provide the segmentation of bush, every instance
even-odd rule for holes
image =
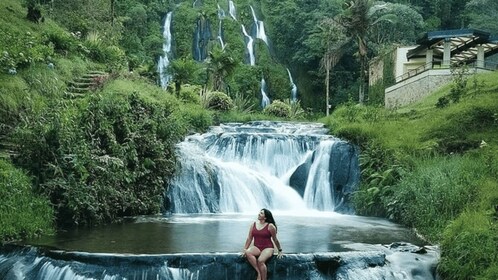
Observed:
[[[47,58],[53,56],[53,47],[44,45],[41,39],[28,32],[22,33],[11,33],[0,29],[0,46],[5,47],[0,54],[0,70],[5,73],[15,74],[20,69],[25,68],[37,62],[46,62]]]
[[[49,234],[53,233],[52,222],[54,220],[53,211],[47,198],[33,193],[31,182],[29,177],[23,172],[5,161],[0,159],[0,241],[23,238],[31,238],[41,234]]]
[[[182,86],[179,96],[179,99],[185,102],[190,103],[197,104],[201,104],[200,91],[201,93],[201,86],[195,85],[189,85],[187,84]]]
[[[291,106],[279,100],[275,100],[263,110],[264,113],[270,115],[277,117],[288,118],[290,117],[291,113]]]
[[[207,106],[208,108],[217,110],[222,111],[228,111],[234,108],[234,105],[232,100],[229,96],[222,92],[214,91],[208,93],[207,98]]]
[[[476,199],[480,183],[477,179],[487,173],[487,167],[483,164],[478,164],[470,157],[454,156],[450,158],[442,157],[429,160],[421,160],[417,162],[413,171],[405,175],[400,183],[396,185],[396,191],[392,197],[386,198],[384,204],[392,204],[392,214],[395,220],[409,226],[418,228],[420,232],[433,240],[438,240],[442,231],[449,221],[454,219],[469,205]]]
[[[117,94],[93,95],[86,106],[70,107],[54,106],[62,110],[51,111],[42,117],[43,122],[35,121],[30,123],[28,127],[19,131],[18,138],[20,158],[16,161],[37,176],[37,181],[44,193],[49,196],[57,211],[57,221],[60,226],[77,225],[90,225],[117,221],[122,217],[127,216],[158,213],[162,204],[165,182],[173,174],[175,166],[174,146],[184,133],[183,126],[172,114],[172,108],[141,97],[137,93],[128,95]]]
[[[445,279],[453,279],[457,280],[476,279],[498,279],[498,228],[488,215],[474,211],[466,211],[445,229],[441,245],[442,249],[442,253],[440,262],[438,266],[438,273]]]

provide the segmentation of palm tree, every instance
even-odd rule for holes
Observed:
[[[385,3],[374,4],[374,0],[350,0],[344,4],[344,12],[339,18],[339,22],[346,30],[349,35],[357,41],[358,49],[358,55],[360,63],[360,75],[359,98],[359,103],[364,103],[364,91],[367,75],[367,55],[368,53],[367,38],[372,27],[383,21],[392,22],[398,20],[402,20],[399,15],[395,15],[389,8],[389,6]]]
[[[224,83],[224,79],[230,76],[234,71],[237,65],[237,63],[233,58],[227,51],[227,45],[224,50],[215,47],[212,51],[209,52],[207,60],[208,68],[207,66],[208,75],[211,74],[212,80],[212,87],[214,91],[222,91]]]
[[[181,89],[181,85],[190,82],[194,79],[196,73],[198,72],[200,68],[197,63],[193,59],[187,58],[180,59],[172,60],[169,66],[171,70],[172,74],[172,79],[175,85],[175,94],[179,95]]]
[[[369,15],[369,11],[372,6],[372,0],[351,0],[345,3],[344,13],[340,16],[339,21],[344,28],[346,29],[350,36],[356,40],[358,45],[358,54],[360,62],[360,75],[359,98],[359,103],[363,103],[364,99],[364,86],[366,75],[365,70],[366,72],[367,43],[366,39],[369,28],[371,24]]]
[[[330,77],[331,71],[339,61],[343,54],[343,48],[347,41],[344,30],[334,19],[326,18],[320,22],[318,28],[319,32],[314,34],[319,36],[321,40],[322,46],[323,56],[320,62],[322,68],[326,69],[325,87],[326,85],[326,115],[329,115],[330,108],[329,104],[330,90]]]

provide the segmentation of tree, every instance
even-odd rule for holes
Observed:
[[[498,34],[498,22],[495,20],[498,16],[498,2],[494,0],[472,0],[466,4],[465,9],[465,16],[469,24],[467,25],[471,28],[479,29],[488,32],[492,34]]]
[[[351,0],[345,3],[344,12],[339,18],[339,21],[346,30],[349,35],[357,41],[358,47],[358,55],[360,62],[360,75],[359,98],[359,103],[363,103],[364,99],[364,89],[367,52],[367,43],[366,38],[371,22],[370,23],[369,11],[372,6],[372,0]]]
[[[181,85],[193,81],[195,75],[198,71],[200,69],[197,63],[193,59],[187,58],[182,58],[171,61],[170,66],[172,74],[172,79],[175,85],[175,91],[178,97],[181,89]]]
[[[329,18],[325,18],[319,22],[315,29],[305,44],[318,47],[322,57],[320,61],[321,69],[325,69],[326,73],[325,81],[326,93],[326,115],[329,116],[330,84],[330,79],[331,71],[338,62],[342,56],[345,44],[350,40],[346,37],[344,28],[333,19]]]
[[[359,102],[361,105],[364,101],[364,91],[367,78],[367,69],[368,59],[367,55],[369,49],[367,44],[369,39],[368,36],[375,26],[383,22],[393,23],[399,20],[404,20],[401,15],[396,15],[387,3],[381,2],[373,2],[373,0],[351,0],[345,3],[343,13],[339,17],[339,22],[345,29],[348,35],[356,41],[358,46],[358,55],[360,64]]]
[[[227,45],[223,51],[221,48],[216,47],[208,53],[207,64],[208,77],[211,73],[212,83],[212,87],[214,91],[219,91],[223,92],[224,79],[232,75],[237,65],[237,63],[227,50]]]

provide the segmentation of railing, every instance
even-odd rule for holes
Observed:
[[[417,68],[409,71],[395,78],[396,84],[407,79],[413,77],[422,73],[428,70],[435,69],[449,69],[453,67],[458,67],[459,65],[458,63],[454,63],[449,66],[444,66],[439,62],[435,62],[431,63],[428,63]],[[466,64],[469,68],[476,69],[483,69],[492,71],[496,71],[498,68],[498,62],[488,61],[469,60],[465,62],[465,66]]]

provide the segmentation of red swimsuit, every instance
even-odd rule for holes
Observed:
[[[267,248],[274,248],[274,246],[271,239],[271,234],[268,228],[269,224],[269,223],[263,228],[259,231],[256,227],[256,223],[255,222],[252,230],[252,234],[254,238],[254,246],[258,248],[261,252],[262,251]]]

